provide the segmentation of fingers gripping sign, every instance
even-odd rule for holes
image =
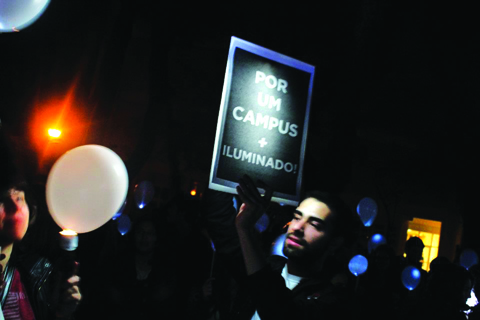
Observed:
[[[239,196],[243,203],[242,204],[236,218],[236,227],[242,229],[253,229],[256,222],[268,208],[270,204],[273,192],[271,188],[261,181],[257,182],[259,186],[265,190],[265,192],[262,196],[255,184],[248,175],[244,175],[244,177],[240,179],[239,184],[236,188]]]

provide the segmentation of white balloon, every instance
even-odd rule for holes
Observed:
[[[78,233],[85,233],[99,228],[111,219],[118,211],[125,201],[128,190],[128,173],[122,160],[115,152],[105,147],[97,145],[86,145],[69,150],[55,162],[48,176],[46,188],[46,200],[51,215],[55,222],[63,229],[71,229]]]
[[[11,32],[23,29],[35,22],[43,13],[46,9],[50,2],[50,0],[2,0],[0,3],[0,32]]]

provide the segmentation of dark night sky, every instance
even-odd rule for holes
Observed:
[[[175,156],[165,156],[167,164],[184,161],[183,168],[169,168],[175,171],[202,172],[208,174],[230,36],[236,36],[316,66],[315,86],[306,161],[306,188],[316,187],[338,191],[347,189],[362,193],[362,182],[381,189],[386,185],[406,201],[420,202],[433,207],[438,206],[438,200],[447,197],[455,201],[470,222],[476,205],[478,173],[476,149],[478,145],[478,124],[479,46],[476,34],[479,24],[473,9],[463,4],[447,7],[433,1],[348,1],[297,7],[267,8],[242,7],[230,8],[185,8],[180,6],[153,5],[148,1],[68,1],[54,0],[39,21],[17,34],[0,34],[0,118],[11,126],[15,135],[22,136],[35,100],[66,91],[76,82],[76,94],[89,103],[85,111],[88,125],[83,142],[104,143],[126,157],[131,173],[138,173],[148,157],[155,153],[153,145],[156,139]],[[127,82],[137,85],[127,90],[134,98],[148,100],[136,113],[118,103]],[[134,132],[129,144],[110,140],[112,127],[121,140],[123,132]],[[127,64],[145,67],[141,71]]]

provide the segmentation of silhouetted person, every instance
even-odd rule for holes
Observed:
[[[422,240],[420,238],[416,237],[410,237],[407,241],[405,245],[405,258],[404,265],[411,265],[418,268],[418,269],[422,269],[423,254],[424,244]]]
[[[441,256],[439,256],[435,258],[430,262],[430,272],[436,268],[436,267],[440,265],[452,263],[451,262],[447,257]]]
[[[474,279],[470,272],[463,267],[452,263],[440,264],[429,273],[425,289],[422,298],[419,302],[409,313],[406,319],[418,320],[423,319],[448,320],[462,320],[467,319],[465,312],[469,308],[466,303],[474,284]]]
[[[130,242],[128,247],[114,262],[111,267],[111,285],[109,298],[112,303],[112,312],[116,319],[149,319],[153,317],[162,318],[174,315],[176,319],[178,314],[184,311],[178,305],[178,275],[175,265],[175,260],[172,255],[171,247],[176,240],[166,237],[160,232],[161,228],[169,228],[168,224],[159,226],[150,215],[146,215],[133,222],[132,230],[128,233]]]
[[[395,275],[394,268],[395,254],[393,249],[389,244],[384,244],[379,246],[369,254],[368,259],[369,263],[367,272],[359,277],[359,285],[356,291],[356,319],[397,319],[399,295],[395,290]]]

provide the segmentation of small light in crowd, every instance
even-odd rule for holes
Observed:
[[[49,137],[54,138],[59,138],[61,134],[61,131],[57,129],[51,128],[50,129],[49,127],[48,132]]]
[[[466,304],[471,308],[472,308],[478,305],[479,302],[475,294],[474,289],[472,289],[471,292],[470,296],[467,300]]]
[[[190,195],[193,197],[197,196],[197,191],[198,183],[196,182],[194,182],[192,189],[190,191]]]
[[[75,236],[78,234],[74,231],[69,229],[64,229],[66,230],[62,230],[60,233],[61,235],[66,236]]]

